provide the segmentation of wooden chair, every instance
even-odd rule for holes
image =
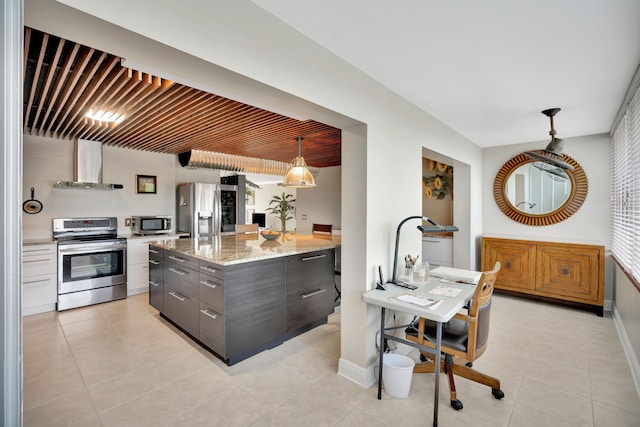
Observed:
[[[319,224],[313,223],[312,228],[312,233],[332,234],[332,224]]]
[[[439,368],[443,372],[447,374],[449,382],[451,406],[458,411],[463,408],[462,402],[457,399],[454,374],[491,387],[493,396],[497,399],[503,398],[504,394],[500,389],[500,380],[472,369],[472,362],[482,355],[487,348],[491,303],[491,299],[496,279],[501,266],[497,261],[492,271],[484,272],[479,279],[475,292],[469,305],[467,314],[457,313],[450,321],[443,325],[441,350],[444,356],[444,360]],[[435,349],[436,332],[435,323],[419,318],[416,325],[416,319],[405,331],[407,339]],[[414,368],[414,373],[434,373],[436,368],[434,362],[429,362],[416,364]],[[424,362],[428,360],[421,351],[420,359]],[[454,357],[458,358],[454,363]]]
[[[258,233],[259,229],[259,227],[257,223],[255,224],[236,224],[235,226],[235,230],[236,234],[249,234]]]

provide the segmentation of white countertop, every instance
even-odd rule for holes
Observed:
[[[456,283],[449,281],[442,281],[438,278],[430,277],[424,284],[420,284],[416,290],[411,290],[388,283],[386,285],[386,290],[370,290],[362,295],[363,301],[370,304],[426,318],[434,321],[445,322],[449,320],[464,306],[465,302],[471,298],[475,292],[476,286],[472,284]],[[427,299],[428,298],[442,300],[442,303],[435,309],[424,308],[414,304],[399,301],[395,298],[404,294],[408,294]],[[455,296],[450,296],[440,295],[429,293],[439,286],[460,289],[459,294]]]
[[[183,254],[221,265],[231,265],[316,251],[340,247],[342,237],[334,235],[328,236],[296,234],[292,233],[274,240],[267,240],[257,234],[235,235],[223,236],[211,239],[195,239],[159,240],[150,244],[158,247],[179,252]]]

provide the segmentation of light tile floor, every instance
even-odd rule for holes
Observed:
[[[384,395],[381,401],[376,400],[376,386],[366,390],[337,375],[340,346],[340,315],[330,316],[329,323],[229,368],[166,322],[148,304],[145,294],[114,302],[58,313],[47,313],[24,318],[24,426],[326,426],[430,426],[432,421],[433,374],[414,374],[409,396],[403,400]],[[455,412],[448,404],[447,377],[441,377],[440,426],[640,426],[640,402],[610,314],[601,319],[591,312],[501,295],[494,296],[489,350],[474,364],[475,368],[500,378],[506,398],[496,401],[487,388],[463,379],[457,379],[458,396],[465,408]],[[416,350],[409,354],[417,360]]]

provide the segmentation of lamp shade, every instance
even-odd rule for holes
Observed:
[[[297,156],[291,163],[291,168],[285,176],[282,184],[284,187],[303,188],[316,187],[315,181],[311,173],[308,169],[303,157]]]
[[[302,137],[296,138],[298,145],[298,156],[292,160],[290,169],[285,176],[282,184],[284,187],[301,188],[308,188],[316,186],[313,176],[309,170],[304,159],[301,155],[301,145]]]

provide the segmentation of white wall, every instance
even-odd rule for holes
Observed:
[[[277,196],[282,197],[282,193],[292,195],[296,202],[294,202],[294,211],[290,215],[294,218],[286,222],[287,230],[292,231],[297,230],[296,213],[298,205],[297,200],[297,189],[293,188],[285,188],[276,184],[269,184],[265,185],[261,185],[261,188],[255,191],[255,212],[266,214],[265,226],[274,230],[281,230],[282,228],[281,222],[278,217],[270,213],[266,210],[269,206],[269,203],[273,196]]]
[[[534,227],[520,224],[507,217],[498,207],[494,200],[492,184],[496,174],[505,162],[527,150],[544,148],[548,142],[544,141],[483,149],[483,202],[483,235],[498,237],[544,241],[605,245],[606,257],[610,258],[610,167],[609,156],[611,140],[609,136],[604,134],[564,139],[564,153],[575,159],[583,168],[587,178],[589,187],[585,202],[577,212],[567,219],[554,225]],[[605,265],[605,300],[612,300],[613,278],[611,263],[607,261]]]
[[[640,293],[631,282],[625,273],[619,266],[615,265],[615,282],[614,305],[614,318],[631,370],[638,394],[640,395]]]
[[[468,191],[462,196],[469,207],[468,218],[458,237],[467,243],[455,246],[466,252],[460,257],[468,263],[476,258],[478,237],[481,233],[481,193],[483,184],[481,174],[481,149],[467,139],[300,34],[249,1],[199,3],[193,7],[215,9],[199,14],[206,23],[193,22],[184,27],[178,27],[172,17],[176,4],[167,0],[158,1],[153,8],[123,0],[113,0],[107,7],[97,2],[66,1],[105,19],[101,21],[51,0],[30,0],[25,7],[26,25],[95,47],[145,65],[146,69],[184,83],[294,117],[309,118],[343,129],[343,177],[348,173],[351,179],[342,178],[342,205],[341,224],[343,229],[342,274],[342,340],[340,373],[361,384],[372,385],[376,358],[375,345],[377,311],[362,302],[360,295],[374,286],[376,266],[381,263],[388,272],[392,261],[396,227],[403,218],[421,212],[420,186],[422,169],[422,151],[424,147],[467,165]],[[419,253],[421,248],[420,234],[406,226],[402,233],[400,253]],[[207,28],[206,38],[196,34],[199,28]],[[139,35],[148,36],[164,44],[155,43]],[[167,46],[195,55],[189,56]]]
[[[134,215],[175,215],[175,156],[113,147],[103,146],[103,182],[123,185],[124,189],[110,190],[63,189],[53,187],[58,180],[72,181],[74,177],[74,142],[25,134],[23,148],[23,197],[26,201],[30,196],[30,188],[35,187],[35,198],[43,203],[43,210],[37,214],[23,214],[23,239],[52,238],[52,218],[59,218],[93,216],[118,216],[119,234],[130,234],[130,229],[124,226],[124,218]],[[136,174],[157,176],[157,194],[136,194]]]
[[[307,234],[311,233],[313,223],[324,224],[330,224],[334,227],[341,227],[341,166],[333,167],[323,168],[316,179],[316,188],[301,189],[297,191],[296,215],[297,227],[298,232]]]

